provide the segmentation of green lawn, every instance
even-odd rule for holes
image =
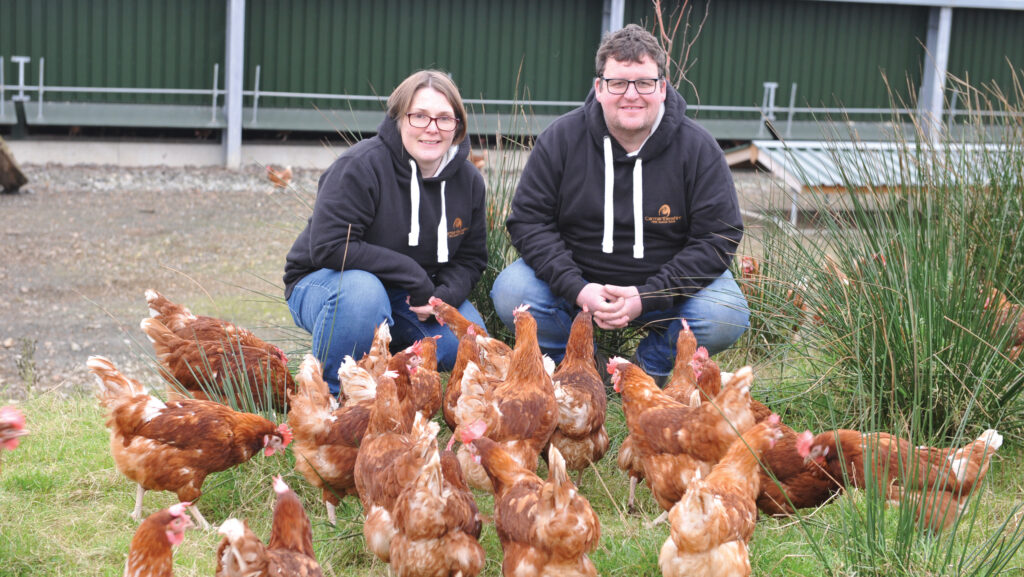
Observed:
[[[43,394],[21,404],[32,432],[15,451],[4,454],[0,487],[0,575],[121,575],[131,539],[137,526],[129,517],[135,497],[135,486],[117,472],[110,454],[102,411],[93,397],[65,398]],[[862,492],[854,492],[816,511],[805,511],[803,520],[761,518],[749,551],[755,575],[895,574],[901,562],[920,569],[935,564],[948,549],[980,547],[985,540],[1019,530],[1024,491],[1019,473],[1023,457],[1017,444],[1001,449],[977,501],[954,540],[917,535],[909,552],[891,550],[899,529],[899,508],[882,510],[874,546],[860,523],[876,512]],[[365,551],[361,529],[361,506],[351,497],[340,506],[338,527],[329,526],[317,493],[292,471],[293,457],[290,451],[282,457],[256,457],[250,462],[207,479],[200,506],[208,520],[216,524],[233,515],[245,518],[260,537],[267,537],[273,500],[269,479],[280,472],[303,498],[312,519],[316,552],[328,575],[383,575],[387,569]],[[639,490],[640,514],[632,517],[624,512],[628,481],[614,466],[615,451],[626,431],[617,395],[610,404],[608,426],[614,445],[596,469],[586,473],[580,491],[590,499],[602,522],[602,543],[592,557],[601,575],[658,575],[657,555],[669,531],[666,524],[648,530],[643,524],[661,512],[645,487]],[[196,529],[188,532],[175,557],[176,575],[212,575],[218,535]],[[501,548],[492,525],[485,525],[482,539],[488,558],[484,575],[500,575]],[[870,548],[885,561],[868,570],[850,565],[851,549]],[[171,493],[146,493],[145,515],[177,502]],[[481,511],[490,515],[492,503],[488,495],[478,494]],[[1017,553],[1009,566],[1024,571],[1024,559]],[[1001,526],[1009,516],[1010,527]]]

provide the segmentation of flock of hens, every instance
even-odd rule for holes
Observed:
[[[90,357],[87,364],[99,383],[98,401],[106,410],[111,452],[118,470],[138,485],[134,519],[140,520],[146,490],[175,492],[180,503],[145,517],[132,540],[125,575],[172,576],[172,548],[193,524],[212,530],[196,505],[206,476],[245,462],[262,450],[267,457],[292,447],[296,470],[322,493],[329,522],[336,523],[335,506],[347,495],[357,496],[363,506],[365,546],[399,576],[473,576],[482,572],[486,555],[478,540],[483,522],[493,522],[502,547],[504,576],[597,575],[589,554],[600,544],[600,520],[570,476],[603,458],[611,444],[604,426],[608,395],[595,360],[592,315],[584,309],[575,319],[564,360],[557,367],[539,351],[535,320],[525,306],[515,310],[515,345],[511,348],[437,298],[431,299],[435,317],[459,338],[458,359],[445,388],[436,367],[436,342],[429,338],[392,354],[387,323],[377,328],[372,349],[358,361],[348,356],[338,371],[343,389],[338,399],[330,394],[318,360],[308,354],[293,377],[283,351],[230,322],[195,314],[150,289],[146,294],[151,315],[140,323],[153,345],[168,387],[163,401],[102,357]],[[676,367],[663,390],[636,365],[616,357],[605,367],[621,400],[629,434],[618,448],[617,465],[630,476],[629,507],[637,484],[645,480],[672,529],[658,556],[663,575],[749,575],[748,547],[759,513],[781,515],[824,504],[845,487],[875,487],[893,501],[911,500],[921,523],[937,532],[952,525],[1003,439],[992,429],[962,448],[913,447],[905,440],[886,434],[841,430],[797,433],[749,393],[754,374],[749,366],[724,374],[685,325],[678,338]],[[313,554],[311,524],[298,497],[279,476],[271,483],[277,496],[269,542],[263,543],[241,519],[226,519],[216,528],[223,537],[216,555],[217,576],[324,575]],[[0,448],[13,449],[26,431],[24,415],[7,406],[0,410]],[[288,414],[287,423],[277,424],[259,415],[231,409],[244,399]],[[494,494],[493,520],[480,515],[472,489]],[[452,435],[446,447],[439,446],[439,410]],[[547,461],[547,479],[536,474],[540,457]]]

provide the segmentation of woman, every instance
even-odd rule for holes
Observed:
[[[387,103],[387,115],[374,137],[359,142],[337,159],[321,176],[312,216],[288,253],[284,276],[285,294],[295,323],[312,334],[313,353],[320,359],[332,394],[339,393],[338,367],[346,354],[359,359],[370,347],[375,328],[385,319],[391,326],[392,348],[403,348],[424,337],[440,335],[437,345],[439,370],[451,370],[459,343],[452,333],[434,320],[428,300],[433,295],[452,305],[473,322],[484,325],[479,313],[466,298],[486,266],[485,186],[481,175],[467,159],[466,114],[457,86],[442,72],[427,69],[409,76],[392,92]]]

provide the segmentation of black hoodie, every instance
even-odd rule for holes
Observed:
[[[506,224],[512,241],[527,265],[561,297],[574,304],[580,291],[589,282],[637,287],[642,297],[643,312],[666,309],[702,289],[726,270],[741,239],[743,226],[733,179],[720,147],[707,131],[685,115],[686,102],[676,90],[668,86],[663,117],[637,155],[631,157],[608,132],[603,111],[592,89],[583,106],[560,117],[539,136],[522,174]],[[605,137],[610,139],[614,184],[610,252],[603,251],[605,204]],[[634,185],[640,184],[643,200],[634,207]],[[642,211],[642,229],[635,228],[634,210]],[[642,159],[640,174],[634,174],[637,158]]]
[[[468,160],[469,144],[466,139],[459,145],[456,153],[436,177],[424,178],[417,167],[415,176],[420,190],[418,245],[410,246],[412,159],[402,144],[400,132],[394,120],[386,117],[378,128],[378,134],[354,145],[334,162],[321,176],[312,216],[287,255],[284,278],[286,299],[300,278],[322,268],[341,270],[357,269],[373,273],[387,287],[404,289],[410,293],[410,305],[421,306],[433,295],[455,306],[463,303],[487,264],[485,187],[482,176]],[[439,262],[438,232],[440,220],[442,182],[444,186],[448,262]]]

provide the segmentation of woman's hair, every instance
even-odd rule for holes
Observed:
[[[447,74],[437,70],[422,70],[412,74],[400,83],[391,94],[387,101],[387,115],[398,123],[407,114],[417,91],[424,88],[432,88],[445,96],[452,107],[455,115],[459,121],[454,133],[453,144],[460,144],[465,137],[467,130],[467,114],[457,87]]]
[[[606,63],[609,58],[622,62],[640,63],[644,56],[648,56],[657,66],[659,77],[665,77],[667,73],[667,54],[656,38],[652,34],[636,24],[628,24],[623,28],[605,35],[595,57],[596,75],[600,78],[603,74]]]

